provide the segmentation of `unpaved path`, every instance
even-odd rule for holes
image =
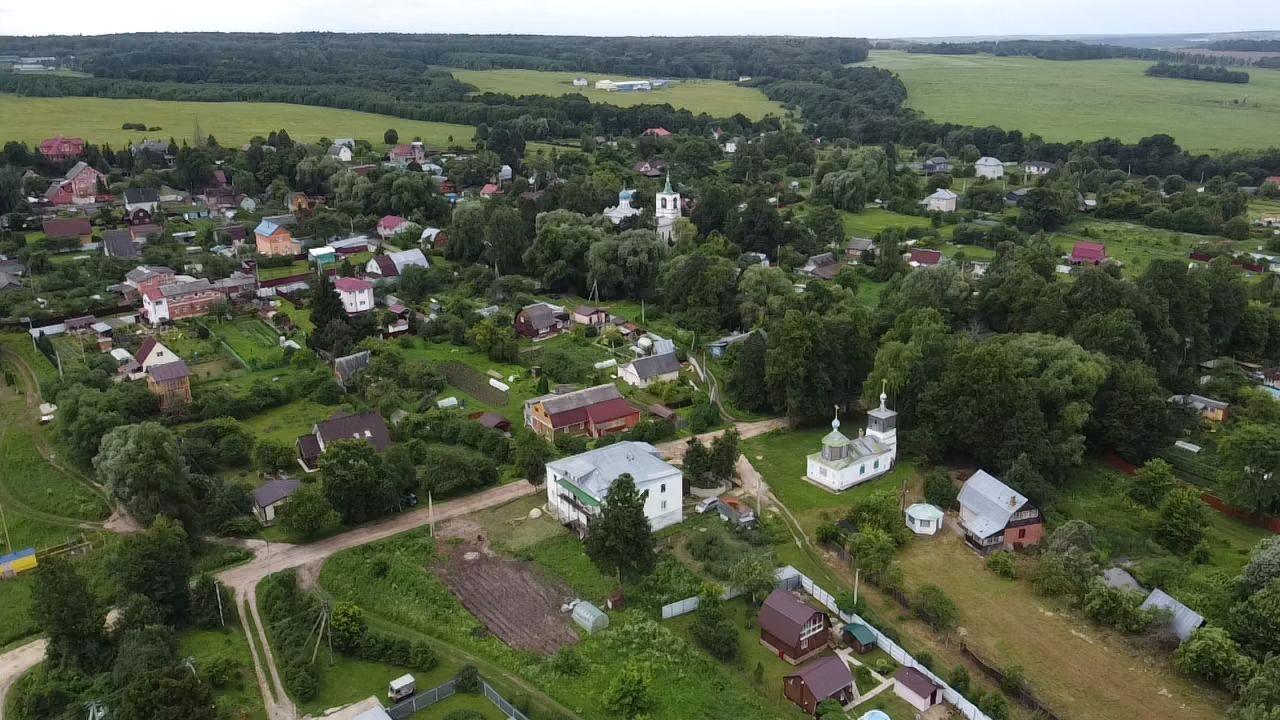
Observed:
[[[14,683],[44,659],[47,643],[45,639],[39,639],[18,647],[0,656],[0,720],[4,718],[4,710],[7,695]]]

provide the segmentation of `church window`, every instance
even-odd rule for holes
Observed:
[[[859,474],[865,474],[865,464],[859,466]]]
[[[663,210],[667,209],[667,200],[666,198],[662,198],[660,199],[661,209],[664,209]]]
[[[873,465],[873,469],[878,469],[879,467],[879,461],[878,459],[874,461]]]

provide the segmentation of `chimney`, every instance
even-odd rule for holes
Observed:
[[[1016,509],[1017,505],[1017,501],[1015,497],[1011,495],[1009,498],[1009,505],[1011,509]]]

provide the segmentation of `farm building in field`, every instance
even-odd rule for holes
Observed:
[[[379,413],[371,411],[357,415],[339,413],[328,420],[314,425],[311,433],[299,437],[296,442],[302,466],[308,472],[314,472],[318,467],[318,461],[328,445],[339,440],[363,440],[370,444],[377,452],[383,452],[392,445],[390,434],[385,422]]]
[[[572,82],[573,87],[586,87],[590,84],[587,78],[578,76]]]
[[[1015,550],[1040,543],[1043,533],[1043,518],[1038,508],[1022,495],[983,470],[978,470],[965,483],[958,496],[960,523],[968,543],[985,555],[998,550]]]
[[[342,302],[344,309],[349,316],[374,309],[374,302],[373,284],[357,278],[341,277],[334,280],[334,287]]]
[[[562,435],[585,435],[592,438],[597,438],[631,429],[640,421],[640,411],[628,403],[613,384],[606,384],[562,394],[552,394],[527,400],[524,407],[525,424],[545,439],[552,441]]]
[[[956,193],[944,188],[940,188],[920,202],[929,212],[939,212],[948,213],[955,212],[958,208],[958,201],[959,197]]]
[[[786,590],[779,589],[773,591],[766,599],[759,612],[757,621],[760,629],[760,642],[780,658],[794,665],[818,654],[829,646],[831,623],[827,613],[808,604],[798,596]]]
[[[976,177],[981,178],[994,179],[992,180],[1003,178],[1005,171],[1004,164],[997,158],[987,156],[981,158],[975,162],[974,168]]]
[[[1068,261],[1073,265],[1099,265],[1105,263],[1108,259],[1105,246],[1099,243],[1077,242],[1074,246]]]
[[[0,556],[0,578],[11,578],[21,573],[35,569],[38,565],[38,560],[34,548],[29,548],[12,553]]]
[[[619,378],[633,387],[646,388],[654,382],[671,381],[678,379],[681,365],[675,352],[666,353],[639,358],[622,367],[619,373]]]
[[[190,373],[188,367],[180,358],[172,362],[151,366],[147,371],[147,384],[149,392],[159,397],[161,412],[171,412],[180,409],[191,402]]]
[[[1206,619],[1157,587],[1148,596],[1141,605],[1142,609],[1156,609],[1166,611],[1172,614],[1174,630],[1180,640],[1185,641],[1197,630],[1206,624]]]
[[[1230,412],[1229,403],[1196,394],[1188,394],[1184,395],[1173,395],[1168,398],[1168,403],[1194,409],[1204,421],[1221,422],[1226,420]]]
[[[893,685],[895,694],[917,710],[923,712],[934,706],[943,702],[943,695],[941,687],[921,671],[913,667],[900,667],[893,677]]]
[[[832,655],[808,662],[783,678],[783,691],[785,696],[809,714],[815,714],[818,705],[828,699],[835,699],[842,707],[853,703],[859,696],[852,674],[847,664],[841,657]]]
[[[880,406],[868,413],[867,430],[856,439],[851,439],[840,432],[840,422],[837,416],[831,423],[832,431],[822,438],[822,450],[807,456],[806,478],[812,482],[832,491],[840,492],[875,479],[889,472],[895,464],[897,451],[896,412],[886,407],[887,395],[882,392]]]
[[[569,457],[546,463],[546,486],[549,511],[563,524],[572,528],[584,537],[589,533],[591,524],[598,515],[615,481],[623,474],[630,474],[639,493],[644,496],[645,516],[654,532],[682,521],[683,480],[681,471],[660,459],[660,452],[649,443],[624,441]]]
[[[277,511],[302,485],[301,481],[295,478],[282,477],[271,480],[252,491],[254,505],[253,510],[255,516],[262,525],[267,526],[272,525],[276,518]]]
[[[524,337],[534,339],[550,336],[568,327],[570,320],[569,316],[562,307],[540,302],[526,306],[517,313],[514,322],[516,332]]]

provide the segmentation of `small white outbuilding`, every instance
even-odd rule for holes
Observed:
[[[910,506],[906,509],[906,524],[916,535],[935,535],[942,527],[944,520],[944,512],[939,508],[933,505],[925,503],[918,503]]]

